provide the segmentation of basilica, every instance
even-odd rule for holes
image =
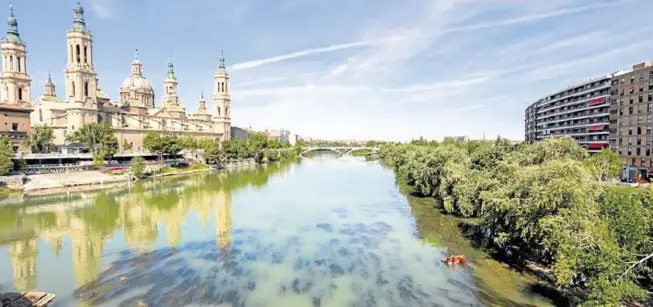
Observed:
[[[91,32],[87,29],[82,5],[78,1],[74,8],[74,18],[72,24],[67,31],[67,62],[65,71],[64,97],[58,96],[51,78],[46,81],[43,95],[30,104],[31,80],[27,72],[26,48],[20,37],[12,9],[8,22],[9,28],[6,38],[2,40],[3,70],[0,80],[0,86],[2,93],[1,109],[3,105],[14,107],[16,115],[29,114],[27,126],[47,125],[54,128],[54,145],[63,145],[67,136],[81,126],[88,123],[105,123],[114,127],[120,148],[125,144],[130,144],[133,151],[140,152],[142,148],[141,140],[148,131],[180,136],[191,136],[225,140],[229,138],[231,127],[229,74],[226,70],[224,57],[221,53],[217,70],[214,75],[212,105],[211,113],[207,108],[206,101],[202,92],[197,110],[191,114],[187,113],[177,94],[178,84],[172,60],[168,60],[168,70],[163,81],[164,89],[159,105],[156,101],[156,96],[150,81],[143,75],[143,67],[137,52],[131,64],[131,72],[121,84],[118,100],[112,100],[98,85],[98,75],[94,67],[93,38]],[[24,120],[16,122],[24,125]]]

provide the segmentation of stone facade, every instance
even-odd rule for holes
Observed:
[[[143,66],[137,52],[131,64],[131,73],[120,86],[118,101],[111,100],[99,87],[98,76],[93,63],[93,38],[84,21],[84,9],[78,2],[74,9],[73,25],[67,30],[67,64],[65,70],[65,95],[63,99],[57,97],[54,84],[50,78],[46,81],[44,94],[35,101],[32,106],[34,110],[31,114],[31,124],[52,126],[55,131],[54,143],[58,146],[64,145],[66,136],[85,124],[92,123],[105,123],[114,127],[121,151],[124,142],[130,143],[133,151],[143,151],[141,140],[148,131],[154,131],[165,134],[224,140],[230,138],[231,121],[230,90],[229,75],[225,68],[224,55],[220,55],[219,66],[214,76],[213,115],[208,112],[203,94],[201,94],[198,110],[192,114],[187,114],[177,94],[178,81],[176,77],[172,60],[168,60],[168,72],[163,80],[164,90],[160,107],[155,105],[155,94],[151,84],[143,73]],[[24,79],[17,79],[16,84],[23,84],[25,100],[29,101],[29,76],[25,73]]]
[[[10,8],[11,13],[7,21],[8,25],[7,35],[0,42],[0,47],[2,54],[2,72],[0,76],[0,91],[1,95],[0,106],[0,136],[9,136],[14,152],[24,151],[24,141],[27,137],[30,127],[30,113],[32,109],[30,105],[31,89],[31,80],[27,70],[26,47],[21,38],[18,31],[18,24],[13,11],[13,7]]]

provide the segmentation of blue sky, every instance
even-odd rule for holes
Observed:
[[[179,83],[179,93],[188,113],[196,110],[200,93],[203,89],[211,106],[212,75],[216,69],[220,48],[224,49],[232,81],[232,125],[257,129],[286,128],[296,133],[319,138],[409,140],[420,135],[434,140],[450,135],[467,135],[474,138],[503,136],[522,140],[524,107],[550,92],[589,78],[628,68],[636,63],[653,59],[653,26],[649,23],[653,1],[643,0],[618,1],[600,0],[352,0],[192,0],[83,0],[88,28],[94,33],[95,67],[99,74],[100,88],[116,100],[121,81],[129,75],[134,49],[138,47],[145,75],[154,85],[159,106],[168,53],[172,54]],[[28,68],[33,80],[33,100],[43,93],[43,85],[50,69],[59,95],[63,96],[63,72],[66,58],[65,31],[72,21],[74,0],[45,1],[13,0],[21,36],[28,45]],[[1,12],[8,16],[9,10],[7,1]]]

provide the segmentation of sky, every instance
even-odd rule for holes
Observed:
[[[367,0],[186,0],[82,0],[87,26],[93,33],[95,68],[99,75],[99,87],[113,99],[117,99],[120,85],[130,73],[130,65],[137,47],[145,76],[154,86],[157,106],[161,104],[164,74],[170,53],[179,83],[179,95],[189,114],[196,111],[202,90],[211,108],[213,73],[217,70],[219,53],[223,48],[231,78],[232,125],[256,129],[287,129],[297,134],[314,138],[404,141],[420,137],[431,139],[466,135],[473,139],[504,137],[515,140],[524,139],[524,109],[543,96],[584,80],[630,68],[637,63],[653,59],[653,26],[649,23],[653,0]],[[65,32],[72,22],[75,0],[13,0],[21,36],[28,47],[27,67],[32,79],[32,100],[41,95],[50,70],[59,96],[63,96],[63,72],[66,60]],[[2,0],[0,14],[9,15],[9,1]]]

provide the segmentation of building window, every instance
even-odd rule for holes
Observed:
[[[17,92],[18,96],[18,101],[22,101],[23,99],[23,93],[22,88],[18,88]]]
[[[87,52],[87,46],[84,46],[84,63],[88,63]]]
[[[225,115],[225,116],[229,116],[229,108],[227,107],[225,107],[225,113],[224,111]]]
[[[85,97],[88,97],[89,95],[89,86],[88,82],[84,82],[84,93]]]
[[[17,132],[18,130],[18,123],[12,123],[12,130],[13,132]]]
[[[77,63],[81,63],[80,50],[80,46],[78,43],[76,46],[76,59]]]
[[[11,71],[15,70],[14,69],[13,58],[13,56],[10,56],[9,59],[10,72]]]
[[[640,135],[641,135],[642,131],[642,128],[641,127],[637,127],[637,134]]]
[[[75,83],[73,80],[72,85],[72,95],[75,96],[75,91],[76,93],[75,87]]]
[[[17,64],[17,68],[18,72],[21,72],[21,59],[22,58],[18,57],[16,59]]]
[[[39,109],[39,121],[42,122],[43,120],[43,116],[42,109]]]

